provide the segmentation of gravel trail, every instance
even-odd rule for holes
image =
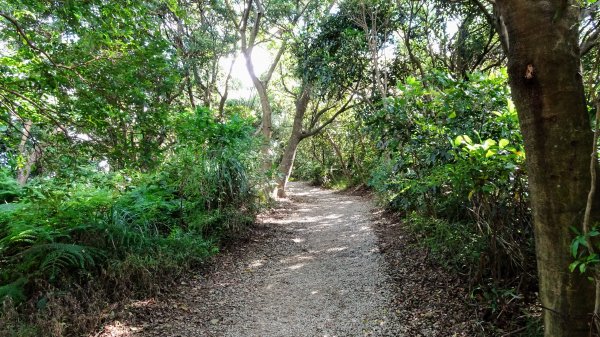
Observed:
[[[377,247],[377,239],[371,227],[370,217],[373,205],[366,200],[358,197],[342,195],[301,183],[292,183],[289,190],[290,198],[295,201],[298,208],[293,214],[282,219],[263,219],[274,224],[285,227],[292,234],[289,240],[294,244],[284,253],[252,261],[248,266],[253,275],[244,285],[254,290],[245,296],[240,296],[240,309],[231,325],[224,331],[224,335],[232,337],[257,336],[396,336],[389,303],[391,299],[384,260]]]
[[[185,281],[165,298],[133,302],[96,336],[226,336],[230,337],[357,336],[404,336],[402,327],[393,309],[393,291],[386,268],[384,256],[379,252],[377,238],[372,229],[374,206],[367,198],[342,194],[296,182],[289,185],[288,200],[281,200],[278,209],[259,217],[258,230],[248,242],[217,258],[218,262],[206,278],[196,275]]]

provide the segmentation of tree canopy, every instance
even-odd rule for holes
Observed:
[[[588,336],[589,330],[599,334],[600,286],[598,247],[597,139],[600,75],[600,6],[597,1],[369,0],[222,0],[78,1],[0,0],[0,300],[8,298],[21,317],[27,317],[39,303],[49,301],[49,294],[94,283],[107,294],[116,284],[125,294],[142,291],[151,274],[162,274],[167,282],[183,270],[198,265],[253,221],[255,214],[272,202],[274,189],[283,197],[289,179],[302,179],[333,188],[364,186],[374,191],[381,204],[400,215],[406,225],[432,253],[432,259],[464,274],[488,335],[537,330],[548,336]],[[0,334],[25,335],[24,329],[6,314],[0,315]],[[33,317],[25,322],[37,332],[45,326]],[[91,327],[68,326],[67,334],[81,334]],[[135,273],[142,276],[137,284],[123,285]]]

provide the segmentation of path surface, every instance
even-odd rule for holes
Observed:
[[[301,183],[290,183],[289,199],[281,201],[278,209],[262,216],[248,241],[217,257],[217,262],[206,278],[199,274],[187,279],[165,298],[134,302],[124,312],[116,314],[116,318],[98,336],[183,336],[274,337],[318,336],[322,337],[347,336],[464,336],[448,332],[454,321],[450,326],[434,322],[454,316],[452,310],[444,307],[448,299],[439,297],[427,304],[427,294],[433,291],[427,288],[419,289],[425,266],[408,264],[402,268],[395,268],[406,274],[393,276],[395,283],[390,280],[388,255],[380,254],[377,238],[373,228],[380,217],[375,215],[375,207],[368,198],[342,194]],[[410,284],[411,289],[399,290],[398,284],[403,289],[405,284]],[[435,315],[431,308],[440,308]]]
[[[293,234],[291,240],[294,244],[290,250],[280,255],[255,260],[249,265],[254,275],[247,284],[253,290],[249,296],[241,297],[240,313],[225,332],[225,336],[328,336],[391,335],[394,327],[388,304],[391,298],[386,275],[383,257],[379,254],[376,238],[370,225],[372,205],[364,199],[343,195],[297,183],[291,184],[289,192],[299,207],[293,214],[284,219],[265,219],[285,227]]]

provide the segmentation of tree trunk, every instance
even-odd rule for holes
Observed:
[[[300,141],[304,138],[302,133],[303,127],[303,121],[310,99],[310,87],[306,86],[303,90],[301,95],[296,102],[296,108],[292,130],[289,140],[284,151],[282,159],[279,165],[279,172],[280,176],[278,182],[278,189],[277,193],[279,197],[285,197],[285,191],[289,178],[291,174],[295,158],[297,148]]]
[[[340,148],[335,142],[331,135],[327,132],[325,132],[325,135],[330,144],[334,150],[335,153],[338,158],[343,173],[345,177],[349,179],[351,178],[351,174],[343,157],[343,154]]]
[[[272,164],[270,150],[270,143],[272,136],[272,109],[268,97],[267,89],[264,83],[258,77],[255,71],[252,59],[251,49],[245,49],[243,53],[245,60],[246,67],[256,89],[259,97],[262,111],[262,124],[261,131],[263,138],[263,143],[261,147],[261,152],[263,156],[263,168],[265,172],[270,169]]]
[[[302,138],[297,134],[292,133],[288,142],[285,149],[282,159],[279,166],[279,172],[280,176],[278,179],[278,186],[277,195],[281,198],[286,196],[285,189],[286,191],[287,184],[291,175],[296,153],[297,148]]]
[[[190,75],[189,69],[186,68],[185,73],[186,78],[186,82],[187,92],[191,107],[195,110],[196,109],[196,105],[193,93],[193,88],[191,80]]]
[[[590,180],[589,169],[589,157],[592,146],[592,134],[588,117],[581,74],[578,40],[578,6],[574,1],[556,0],[535,1],[499,0],[497,4],[508,38],[508,70],[513,98],[518,111],[526,151],[533,216],[540,290],[539,294],[544,312],[545,337],[589,336],[594,296],[593,283],[577,273],[569,272],[568,267],[572,259],[569,253],[569,248],[573,235],[569,227],[581,228]]]
[[[31,133],[31,129],[33,124],[31,120],[27,120],[24,125],[23,129],[23,133],[21,141],[19,145],[19,152],[21,156],[25,161],[22,166],[18,168],[17,173],[17,181],[20,186],[24,186],[27,182],[31,174],[33,168],[42,155],[41,145],[34,145],[32,149],[28,151],[27,148],[27,142],[29,138]]]
[[[232,75],[233,67],[235,63],[235,59],[233,59],[230,65],[229,69],[224,85],[224,91],[219,102],[218,108],[219,116],[220,121],[224,121],[224,110],[226,102],[228,97],[229,89],[229,83]]]

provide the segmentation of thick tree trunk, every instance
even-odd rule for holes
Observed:
[[[303,138],[303,121],[310,99],[310,87],[305,87],[302,92],[301,96],[297,99],[294,119],[290,138],[284,151],[282,159],[279,165],[279,172],[280,176],[278,180],[278,191],[277,193],[279,197],[285,197],[285,190],[291,174],[298,145]]]
[[[544,311],[545,337],[577,337],[589,336],[591,316],[593,309],[594,291],[593,284],[578,273],[569,272],[568,267],[572,259],[569,253],[569,248],[573,235],[569,227],[581,228],[586,199],[590,183],[589,162],[592,145],[592,134],[587,113],[581,74],[578,41],[578,7],[574,1],[556,0],[534,1],[498,0],[497,5],[508,36],[508,69],[512,94],[518,112],[525,144],[534,223],[537,259],[540,287],[539,295]]]

